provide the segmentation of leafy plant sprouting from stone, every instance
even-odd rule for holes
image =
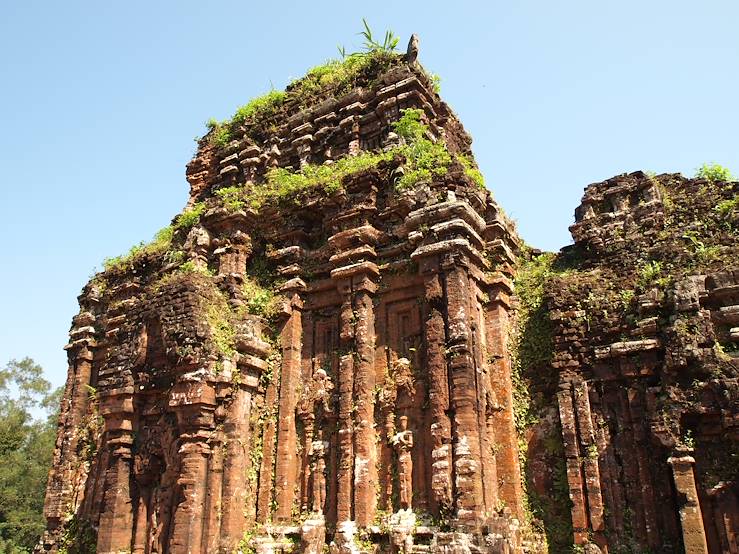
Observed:
[[[65,524],[63,535],[62,534],[59,550],[59,554],[93,554],[96,552],[97,540],[97,535],[95,530],[91,523],[73,514]]]
[[[637,268],[638,274],[637,284],[640,288],[645,289],[654,285],[662,287],[669,283],[669,276],[663,274],[663,262],[656,260],[650,260],[642,264]]]
[[[712,182],[727,181],[732,181],[734,178],[728,168],[715,163],[704,163],[696,170],[695,177],[698,178],[703,178]]]
[[[225,297],[219,289],[215,289],[213,298],[205,305],[205,313],[211,332],[211,338],[217,350],[224,356],[230,358],[235,352],[235,330],[230,320],[231,310]]]
[[[369,52],[379,51],[390,52],[394,51],[398,44],[399,38],[390,30],[386,30],[382,44],[373,37],[372,32],[365,18],[363,18],[362,22],[364,26],[364,30],[359,33],[366,39],[363,44],[364,48]]]
[[[152,241],[147,243],[143,241],[133,247],[125,254],[115,257],[106,258],[103,262],[103,266],[106,271],[123,271],[127,269],[138,260],[147,255],[157,255],[165,253],[170,249],[174,233],[181,230],[187,231],[199,222],[205,209],[205,203],[197,203],[185,211],[177,217],[174,224],[160,229],[155,235]]]
[[[162,254],[168,250],[171,244],[174,229],[169,225],[157,232],[152,241],[148,243],[142,242],[132,247],[127,253],[117,257],[107,258],[103,261],[103,266],[106,271],[123,271],[127,269],[137,260],[147,255],[155,255]]]
[[[382,43],[375,39],[366,21],[363,18],[364,30],[360,33],[364,38],[364,51],[347,55],[343,47],[338,48],[343,60],[330,60],[309,70],[305,77],[291,82],[285,91],[273,90],[254,99],[237,109],[236,113],[228,120],[220,122],[212,118],[206,123],[209,133],[209,143],[222,147],[231,141],[237,128],[241,125],[246,124],[258,126],[276,114],[287,100],[294,100],[303,106],[312,98],[330,91],[335,95],[343,94],[356,86],[358,81],[374,67],[389,67],[397,55],[393,53],[397,46],[399,39],[391,30],[386,31]]]
[[[276,315],[278,307],[278,299],[270,288],[261,286],[254,278],[247,276],[242,286],[242,291],[246,300],[245,309],[248,313],[265,317],[267,319],[271,319]]]
[[[381,42],[374,35],[365,19],[362,19],[364,28],[359,34],[364,37],[363,50],[347,54],[346,49],[339,45],[340,60],[332,59],[307,71],[305,76],[291,82],[284,91],[273,90],[252,100],[239,108],[231,118],[220,122],[213,118],[206,122],[209,143],[218,147],[224,147],[234,138],[239,127],[243,125],[247,126],[246,132],[258,134],[260,129],[267,128],[270,120],[289,102],[294,102],[301,107],[305,107],[316,99],[331,95],[337,98],[362,84],[370,84],[371,77],[389,68],[400,59],[399,54],[395,53],[399,39],[391,30],[386,30]],[[429,73],[418,65],[421,72],[425,74],[437,95],[440,91],[440,76]]]

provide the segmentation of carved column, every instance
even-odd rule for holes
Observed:
[[[284,233],[284,239],[297,244],[283,248],[270,255],[278,264],[278,273],[289,279],[280,289],[284,299],[282,316],[286,319],[280,331],[279,340],[281,351],[281,362],[278,413],[274,493],[276,502],[275,519],[281,522],[288,522],[292,517],[298,485],[298,461],[297,457],[298,441],[296,426],[296,415],[300,393],[303,385],[301,381],[302,357],[302,337],[303,329],[302,318],[303,300],[301,295],[306,289],[306,285],[300,277],[302,256],[304,252],[300,244],[304,236],[301,231]]]
[[[474,525],[475,520],[481,515],[483,502],[483,493],[481,477],[479,429],[477,421],[477,377],[471,354],[470,305],[471,292],[467,268],[455,261],[449,260],[446,269],[446,280],[448,323],[447,347],[451,389],[450,402],[454,416],[452,429],[454,437],[454,474],[457,490],[456,517],[467,524]]]
[[[224,469],[224,463],[232,462],[227,453],[228,444],[224,445],[225,440],[224,433],[216,431],[209,440],[210,455],[208,464],[206,490],[204,517],[204,529],[202,543],[202,552],[214,552],[219,548],[223,511],[223,504],[226,499],[222,496]]]
[[[273,488],[274,451],[276,430],[276,422],[271,413],[277,402],[277,381],[280,375],[273,375],[271,382],[267,385],[264,400],[264,408],[268,415],[265,420],[263,428],[263,450],[261,463],[259,471],[259,483],[257,501],[257,523],[264,524],[270,519]]]
[[[70,333],[70,343],[64,347],[67,352],[68,362],[68,370],[66,384],[63,398],[70,400],[61,404],[58,428],[66,429],[54,453],[54,464],[50,472],[44,507],[44,514],[48,521],[50,531],[62,524],[70,505],[77,502],[74,496],[74,483],[71,478],[71,460],[76,454],[80,427],[84,417],[88,411],[90,400],[90,391],[87,386],[92,383],[94,350],[97,345],[95,328],[93,326],[96,320],[95,316],[89,311],[83,311],[73,319],[73,327]]]
[[[451,509],[453,488],[451,475],[452,463],[451,449],[452,445],[451,422],[448,416],[449,406],[449,392],[447,366],[445,354],[446,342],[445,325],[442,309],[443,292],[439,270],[438,258],[428,258],[419,263],[419,269],[424,277],[425,299],[427,311],[423,332],[426,344],[426,367],[428,372],[429,390],[429,405],[431,425],[430,433],[432,438],[431,496],[437,511],[446,514]]]
[[[331,275],[343,300],[340,312],[340,337],[343,349],[350,352],[341,356],[338,387],[339,397],[339,458],[337,514],[339,523],[353,519],[359,527],[372,524],[376,507],[376,433],[374,427],[374,378],[375,330],[373,299],[379,271],[373,260],[376,254],[373,247],[380,233],[369,224],[361,224],[357,227],[335,233],[328,242],[337,253],[330,258],[337,268],[331,271]],[[346,214],[348,225],[355,224],[359,212]],[[370,195],[374,195],[374,187],[370,186]],[[352,263],[353,260],[365,260]]]
[[[207,530],[204,525],[207,490],[208,463],[211,452],[207,442],[214,427],[214,411],[216,404],[215,391],[209,383],[201,381],[178,382],[170,392],[169,406],[176,413],[180,433],[178,454],[180,458],[180,472],[177,483],[181,491],[182,500],[176,508],[173,518],[169,552],[173,554],[183,554],[198,551]]]
[[[352,354],[345,354],[340,357],[339,364],[338,383],[339,405],[337,442],[338,452],[337,485],[337,499],[336,516],[339,523],[352,520],[353,468],[353,426],[352,415],[353,377],[354,367]]]
[[[101,554],[106,553],[116,553],[130,550],[132,545],[133,523],[134,518],[130,488],[132,464],[133,427],[132,423],[134,410],[133,401],[133,387],[100,392],[100,412],[105,420],[105,443],[111,454],[110,460],[105,474],[104,501],[105,508],[100,517],[98,532],[97,552]]]
[[[434,455],[432,467],[432,487],[436,498],[443,498],[446,493],[445,456],[446,423],[438,412],[449,410],[453,451],[451,455],[453,480],[451,489],[457,522],[464,527],[474,528],[484,515],[485,502],[483,493],[480,443],[481,431],[478,415],[478,399],[483,385],[479,382],[472,349],[474,319],[471,312],[477,309],[475,288],[472,280],[479,276],[484,263],[478,249],[483,244],[478,232],[486,227],[484,220],[467,202],[457,201],[453,193],[449,192],[447,202],[440,203],[411,212],[406,219],[406,226],[409,230],[409,240],[423,243],[410,255],[426,277],[426,297],[432,299],[426,329],[429,352],[430,398],[432,405],[432,436],[434,440]],[[444,372],[433,366],[439,364],[439,349],[444,354],[447,383],[442,383],[439,378]],[[441,324],[444,330],[443,341],[436,331]],[[422,225],[430,225],[428,231],[421,231]],[[448,409],[443,407],[448,397]]]
[[[221,548],[230,550],[236,547],[247,526],[246,514],[247,510],[248,489],[247,476],[250,470],[249,446],[250,442],[250,430],[251,394],[244,385],[235,385],[232,394],[232,399],[227,412],[223,427],[223,431],[225,443],[223,447],[224,453],[221,509],[220,542]]]
[[[650,444],[649,439],[646,413],[644,403],[644,389],[642,384],[629,386],[627,393],[627,400],[634,441],[633,445],[638,473],[639,492],[641,496],[644,521],[644,528],[647,544],[651,548],[661,547],[662,540],[659,533],[659,528],[656,515],[658,508],[655,502],[652,473],[649,468],[649,460],[654,458],[649,453]]]
[[[280,333],[280,343],[282,351],[282,363],[278,420],[277,454],[275,472],[275,497],[277,504],[275,516],[278,521],[290,521],[297,488],[297,471],[296,466],[297,438],[295,417],[301,383],[302,327],[302,300],[299,293],[305,290],[305,283],[295,277],[280,289],[290,301],[289,316]]]
[[[695,482],[694,469],[695,461],[693,457],[685,454],[680,454],[671,457],[667,460],[672,468],[675,485],[681,499],[680,510],[680,520],[682,529],[683,543],[686,554],[708,554],[708,548],[701,510]]]
[[[575,544],[585,544],[592,539],[600,546],[607,546],[604,534],[604,514],[599,463],[601,455],[597,442],[590,405],[590,396],[587,383],[578,376],[571,376],[559,384],[558,400],[561,426],[566,459],[568,481],[572,503],[572,515]]]
[[[355,446],[354,454],[355,458],[354,477],[355,482],[354,501],[355,520],[358,526],[366,526],[372,523],[376,506],[376,477],[375,473],[376,453],[376,442],[374,426],[374,398],[375,376],[373,364],[375,346],[373,298],[376,286],[372,279],[377,277],[370,265],[370,271],[357,276],[353,281],[354,297],[354,311],[356,315],[355,339],[356,361],[354,381],[354,395],[356,404],[354,434]]]
[[[347,503],[352,504],[354,509],[353,518],[359,526],[367,526],[373,521],[376,504],[375,484],[376,480],[375,469],[374,391],[375,381],[373,362],[374,358],[374,313],[372,297],[376,289],[375,280],[379,274],[376,265],[370,262],[363,262],[333,270],[331,274],[343,298],[341,313],[341,339],[352,353],[342,356],[339,378],[340,461],[339,486],[339,522],[351,519]]]
[[[511,375],[511,362],[509,352],[509,337],[512,323],[509,314],[509,296],[511,292],[511,282],[504,275],[497,274],[488,290],[489,303],[485,311],[488,353],[491,372],[491,386],[497,406],[493,406],[489,417],[492,430],[495,453],[495,464],[499,485],[498,496],[520,521],[523,517],[523,490],[521,485],[517,435],[513,409],[513,385]]]

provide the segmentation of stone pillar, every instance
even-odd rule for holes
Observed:
[[[477,293],[472,280],[482,275],[481,269],[485,263],[478,249],[484,246],[478,232],[485,228],[485,220],[466,202],[456,200],[454,192],[447,191],[448,200],[410,212],[405,222],[410,243],[420,243],[411,255],[425,278],[426,298],[430,305],[426,328],[430,382],[429,389],[432,414],[431,434],[433,439],[432,470],[432,484],[433,496],[440,510],[445,510],[444,498],[448,493],[455,502],[454,509],[459,526],[475,528],[484,515],[481,456],[481,430],[478,414],[481,385],[478,381],[477,369],[473,355],[473,308]],[[451,460],[453,480],[447,487],[447,464]],[[444,418],[441,412],[449,416],[449,429]]]
[[[337,387],[339,395],[338,434],[339,462],[337,477],[337,524],[355,519],[357,526],[366,527],[372,523],[376,508],[376,434],[374,426],[374,386],[375,326],[373,301],[379,270],[373,260],[376,256],[374,247],[381,232],[370,225],[364,224],[337,232],[328,239],[335,254],[329,259],[335,266],[330,275],[342,300],[340,311],[340,338],[342,350],[348,353],[341,356]],[[361,183],[367,190],[368,203],[374,199],[376,189],[371,181]],[[355,223],[358,215],[352,212],[345,214],[347,227]]]
[[[97,345],[94,324],[96,319],[90,312],[84,311],[74,317],[74,326],[70,334],[70,343],[64,347],[67,352],[68,362],[68,372],[63,398],[70,400],[62,402],[59,418],[59,428],[64,429],[62,440],[58,441],[54,454],[55,463],[50,471],[44,507],[44,515],[47,519],[50,530],[62,524],[66,514],[74,500],[74,483],[71,477],[72,473],[70,461],[76,456],[80,425],[88,410],[90,399],[90,393],[88,387],[91,383],[93,369],[94,349]]]
[[[447,350],[449,354],[449,366],[451,390],[450,399],[451,408],[454,415],[452,431],[454,439],[454,475],[457,495],[456,514],[461,523],[474,526],[475,520],[483,513],[483,494],[480,461],[481,457],[479,430],[476,411],[478,384],[470,346],[471,337],[470,320],[470,308],[471,293],[467,268],[457,263],[451,263],[446,269],[446,285],[448,320]]]
[[[223,447],[224,453],[221,509],[220,544],[221,549],[230,551],[235,548],[242,537],[248,523],[246,516],[248,496],[247,476],[251,468],[248,446],[251,438],[250,431],[251,393],[242,385],[235,385],[232,393],[233,397],[223,425],[225,443]]]
[[[429,404],[431,427],[430,432],[432,440],[431,491],[431,498],[437,512],[448,513],[451,508],[453,490],[451,472],[452,466],[451,445],[452,441],[451,422],[448,416],[449,406],[449,394],[448,375],[445,354],[446,343],[445,324],[441,309],[443,294],[437,259],[426,259],[419,266],[424,275],[425,299],[428,311],[424,325],[424,336],[426,344],[426,366],[429,384]]]
[[[101,554],[129,551],[132,547],[134,518],[130,487],[132,476],[133,415],[134,411],[133,400],[133,387],[110,390],[100,394],[100,412],[105,421],[104,433],[106,446],[110,451],[111,455],[105,475],[104,509],[101,514],[98,530],[97,552]]]
[[[305,284],[297,278],[288,282],[282,290],[290,302],[290,314],[280,333],[280,342],[282,353],[282,365],[280,383],[276,464],[275,469],[275,497],[277,504],[275,515],[277,521],[286,522],[291,519],[296,495],[297,481],[297,457],[296,410],[301,382],[302,342],[302,301],[298,292],[305,289]]]
[[[267,385],[264,400],[264,409],[268,414],[263,425],[263,449],[261,465],[259,471],[259,482],[257,500],[257,522],[264,525],[270,519],[273,488],[274,447],[275,445],[276,423],[275,419],[272,415],[272,411],[277,402],[277,381],[280,375],[273,375],[272,381]],[[278,373],[275,367],[274,374]]]
[[[337,443],[338,450],[337,487],[337,497],[336,516],[338,524],[352,520],[352,510],[353,482],[352,478],[353,466],[353,422],[351,417],[353,401],[353,373],[354,367],[352,354],[341,355],[339,362],[338,384],[339,404]]]
[[[644,391],[642,386],[630,386],[627,392],[627,400],[634,443],[634,450],[639,478],[638,490],[642,500],[641,505],[643,510],[645,534],[648,547],[655,549],[660,546],[662,542],[657,521],[657,512],[658,508],[655,499],[652,473],[649,468],[649,461],[656,458],[649,453],[650,443],[649,431],[644,403]]]
[[[577,417],[579,440],[581,449],[584,454],[582,462],[582,468],[587,500],[588,517],[590,530],[597,535],[598,542],[602,542],[602,535],[604,531],[603,510],[599,464],[600,455],[595,436],[589,399],[589,392],[587,382],[579,381],[573,389],[574,401]]]
[[[574,376],[561,382],[558,394],[558,400],[561,426],[566,459],[568,480],[572,502],[572,515],[575,544],[586,544],[592,540],[601,547],[607,547],[605,535],[604,512],[601,488],[600,464],[601,454],[596,437],[590,405],[590,396],[587,383],[579,377]]]
[[[575,544],[580,545],[587,543],[588,531],[588,521],[585,497],[585,488],[582,476],[576,413],[573,404],[571,383],[567,380],[560,383],[558,394],[558,404],[566,464],[566,468],[570,498],[572,502],[571,513]]]
[[[215,426],[214,411],[216,404],[215,390],[209,383],[197,381],[175,383],[170,395],[169,406],[176,413],[180,433],[178,454],[180,458],[180,471],[177,484],[181,491],[182,501],[176,506],[172,521],[169,553],[174,554],[188,554],[200,550],[206,530],[205,525],[205,510],[207,494],[207,483],[208,465],[211,452],[208,441]]]
[[[708,554],[707,542],[694,474],[694,467],[695,461],[693,457],[685,454],[678,454],[667,459],[672,468],[675,485],[681,499],[680,506],[680,519],[682,531],[684,549],[686,554]]]
[[[353,388],[356,407],[354,421],[354,510],[355,520],[358,526],[365,527],[373,523],[376,506],[376,435],[374,427],[374,396],[375,380],[374,363],[375,339],[373,297],[376,285],[370,278],[371,274],[361,273],[354,281],[355,342],[356,360]]]
[[[217,551],[220,541],[223,511],[222,505],[225,500],[222,496],[222,488],[224,472],[224,436],[222,432],[216,431],[209,442],[211,452],[208,467],[204,517],[204,529],[202,545],[202,552],[209,552]],[[230,462],[230,458],[225,459]]]
[[[134,530],[134,535],[131,550],[133,554],[144,554],[146,550],[146,544],[149,532],[148,523],[148,516],[150,496],[150,492],[141,490],[142,483],[137,483],[139,491],[139,498],[136,508]]]
[[[485,311],[487,334],[487,352],[491,365],[491,381],[490,385],[497,406],[493,407],[489,416],[492,435],[495,446],[495,469],[497,473],[499,485],[497,495],[520,521],[523,521],[524,513],[523,508],[524,504],[517,436],[513,408],[513,389],[508,339],[511,329],[509,296],[511,292],[511,282],[504,276],[498,273],[487,291],[489,303]]]
[[[187,554],[200,551],[200,546],[203,540],[205,508],[207,489],[206,485],[210,450],[205,443],[207,436],[195,434],[183,435],[179,453],[181,460],[181,468],[177,483],[182,491],[183,501],[177,506],[173,519],[173,527],[169,552],[173,554]]]

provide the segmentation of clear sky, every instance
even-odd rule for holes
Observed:
[[[56,385],[66,376],[66,356],[62,350],[81,287],[105,257],[124,253],[132,244],[148,239],[184,207],[188,188],[183,174],[208,117],[226,118],[251,98],[286,83],[337,53],[337,44],[358,50],[362,16],[379,35],[389,28],[400,36],[403,49],[412,31],[421,35],[420,62],[442,77],[442,94],[474,138],[473,149],[490,188],[530,244],[553,251],[570,242],[568,229],[585,185],[636,169],[691,174],[704,161],[715,161],[739,172],[739,4],[736,0],[502,1],[306,2],[192,1],[188,0],[104,2],[0,0],[0,363],[25,356],[36,358]]]

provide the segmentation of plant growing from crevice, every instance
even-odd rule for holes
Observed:
[[[142,242],[134,246],[125,254],[115,257],[105,258],[103,264],[105,271],[123,271],[128,269],[145,256],[161,254],[167,251],[170,247],[174,231],[173,227],[169,226],[162,229],[156,233],[152,241],[148,243]]]
[[[201,217],[205,210],[205,203],[199,202],[182,212],[176,219],[173,225],[174,230],[180,231],[181,230],[188,230],[200,222]]]
[[[205,316],[210,328],[210,338],[216,350],[224,357],[229,358],[235,354],[235,342],[236,332],[230,319],[232,315],[229,305],[223,293],[216,289],[213,298],[206,301],[205,310]]]
[[[359,33],[364,39],[363,46],[367,52],[373,52],[377,51],[388,52],[393,52],[396,48],[400,39],[390,30],[385,30],[384,38],[382,43],[378,42],[374,37],[370,28],[365,18],[363,18],[362,22],[364,26],[364,30]]]
[[[695,177],[706,179],[711,182],[733,181],[733,176],[728,168],[715,163],[705,163],[696,169]]]
[[[84,519],[80,518],[76,515],[71,515],[65,524],[58,550],[59,554],[93,554],[96,552],[97,540],[97,533],[91,523]]]

